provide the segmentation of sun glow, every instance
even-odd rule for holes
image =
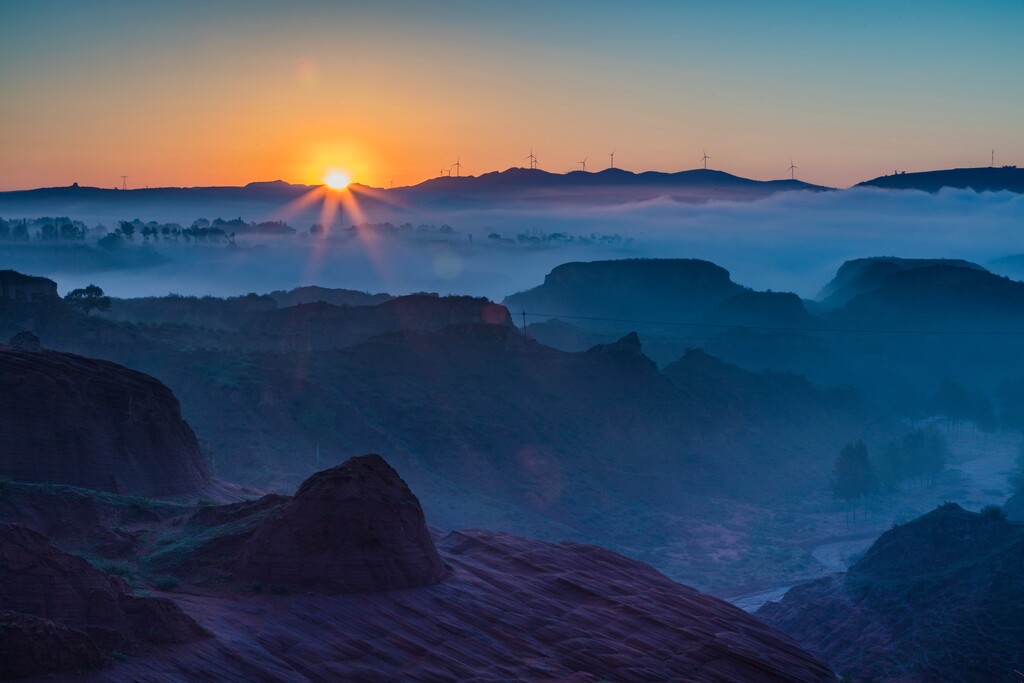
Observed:
[[[330,171],[324,179],[325,184],[330,188],[339,190],[348,187],[350,180],[346,173],[339,171]]]

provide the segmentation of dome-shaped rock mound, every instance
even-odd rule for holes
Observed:
[[[343,593],[392,590],[437,583],[444,575],[444,566],[427,529],[423,512],[418,500],[393,468],[378,455],[372,454],[349,459],[342,465],[314,474],[301,485],[294,498],[282,507],[279,513],[264,521],[242,549],[237,568],[238,573],[251,579],[325,593]]]
[[[209,477],[194,433],[181,416],[179,402],[165,385],[149,376],[109,362],[50,351],[33,352],[0,345],[0,434],[4,434],[0,453],[0,478],[33,483],[54,483],[135,495],[154,496],[175,495],[197,491],[208,483]]]

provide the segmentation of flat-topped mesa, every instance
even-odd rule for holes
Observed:
[[[0,434],[4,434],[0,454],[0,477],[30,483],[61,484],[133,495],[155,496],[176,495],[199,491],[210,479],[194,433],[182,418],[179,403],[170,390],[155,378],[112,363],[54,351],[33,351],[0,345]]]
[[[238,574],[249,579],[325,593],[343,593],[393,590],[437,583],[444,576],[444,566],[427,529],[423,512],[418,500],[399,476],[379,455],[371,454],[350,459],[341,465],[315,474],[303,483],[293,499],[261,524],[243,548],[235,568]]]

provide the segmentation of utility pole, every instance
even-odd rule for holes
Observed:
[[[121,190],[127,190],[126,183],[128,175],[123,175],[121,176],[122,180],[122,185]]]
[[[523,323],[523,331],[525,338],[529,338],[526,321],[526,314],[525,310],[521,310],[522,317]]]

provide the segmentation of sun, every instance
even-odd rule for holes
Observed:
[[[333,189],[344,189],[349,185],[350,179],[346,173],[339,171],[331,171],[325,176],[324,181],[327,186]]]

